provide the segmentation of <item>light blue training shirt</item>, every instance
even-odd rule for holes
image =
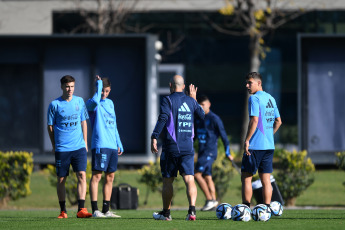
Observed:
[[[113,101],[107,98],[104,100],[101,99],[101,95],[103,86],[102,80],[98,80],[96,83],[96,92],[93,97],[86,102],[86,106],[90,117],[91,126],[93,130],[92,133],[92,137],[91,148],[96,150],[102,148],[116,149],[120,148],[122,153],[124,151],[117,128],[115,110]]]
[[[275,149],[274,143],[274,139],[273,126],[275,119],[276,118],[280,117],[279,111],[277,107],[275,99],[269,94],[263,91],[259,91],[249,97],[248,108],[249,112],[249,116],[255,116],[259,118],[257,127],[253,135],[250,140],[249,145],[249,149],[254,150],[260,150]]]
[[[48,109],[47,117],[47,121],[48,125],[53,125],[54,129],[55,147],[55,151],[60,152],[74,151],[86,147],[81,126],[81,122],[89,118],[84,101],[81,97],[76,96],[72,96],[72,100],[68,102],[60,97],[51,102]]]

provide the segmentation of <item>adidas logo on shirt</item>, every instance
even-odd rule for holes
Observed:
[[[178,111],[183,112],[190,112],[190,110],[187,104],[184,102],[180,107],[178,110]]]
[[[274,107],[270,99],[269,100],[269,101],[266,106],[266,108],[274,108]]]

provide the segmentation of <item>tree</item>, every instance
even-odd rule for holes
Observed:
[[[85,3],[85,1],[79,0],[75,0],[77,7],[77,11],[84,20],[86,22],[77,26],[71,33],[77,32],[81,30],[88,33],[105,34],[117,34],[124,33],[128,31],[138,33],[143,33],[149,29],[154,25],[149,25],[143,26],[139,24],[131,25],[131,26],[126,23],[132,13],[133,13],[136,6],[140,0],[127,1],[125,0],[95,0]]]
[[[211,20],[207,15],[203,15],[204,19],[208,21],[211,26],[216,30],[222,33],[234,36],[249,36],[250,66],[249,72],[258,72],[261,64],[260,58],[263,59],[266,57],[266,52],[269,51],[269,47],[265,46],[264,36],[286,23],[298,17],[307,12],[307,10],[301,8],[287,7],[293,2],[290,0],[226,0],[225,6],[218,11],[222,16],[223,23],[217,23]],[[249,117],[247,108],[248,98],[246,96],[244,116],[241,135],[241,144],[243,144],[248,126]],[[243,147],[241,146],[241,152]]]

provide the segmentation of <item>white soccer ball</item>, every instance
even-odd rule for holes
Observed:
[[[272,201],[274,202],[271,202],[270,207],[273,214],[273,215],[277,216],[281,216],[283,212],[283,207],[280,202],[276,201]]]
[[[259,204],[254,207],[252,211],[252,218],[256,221],[268,221],[271,217],[271,210],[267,206],[263,204]]]
[[[242,221],[246,222],[250,220],[251,218],[251,212],[250,208],[246,205],[242,204],[238,204],[232,208],[231,215],[232,220],[237,221]]]
[[[223,204],[218,205],[216,209],[216,215],[218,219],[231,219],[231,214],[232,206],[230,204],[226,203],[221,203]]]

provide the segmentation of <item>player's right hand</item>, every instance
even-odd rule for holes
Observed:
[[[244,149],[247,156],[250,156],[251,155],[249,151],[249,141],[245,141],[244,145]]]
[[[195,87],[192,83],[189,87],[189,96],[195,99],[196,101],[197,87]]]
[[[151,139],[151,152],[154,153],[158,153],[157,143],[157,139]]]

